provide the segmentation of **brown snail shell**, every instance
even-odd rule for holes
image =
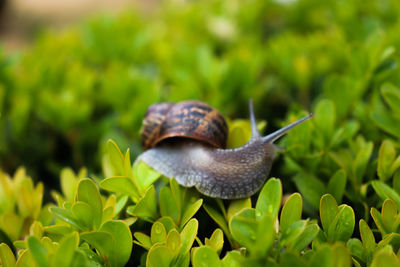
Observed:
[[[150,106],[144,118],[141,134],[143,147],[146,149],[153,147],[164,140],[169,138],[180,137],[201,141],[213,147],[220,148],[225,148],[227,140],[228,130],[227,124],[224,118],[220,112],[207,104],[200,101],[194,101],[190,100],[177,103],[166,102],[157,104]]]
[[[135,162],[142,161],[165,176],[171,178],[175,178],[180,185],[187,187],[194,187],[203,194],[212,197],[226,199],[234,199],[248,197],[258,191],[266,179],[271,167],[276,148],[273,142],[288,131],[311,117],[311,114],[272,133],[263,137],[258,133],[252,102],[249,100],[250,117],[252,132],[251,139],[243,146],[232,149],[216,148],[210,143],[205,144],[203,140],[199,142],[197,137],[193,137],[193,133],[187,134],[184,129],[191,129],[195,131],[199,129],[219,129],[223,123],[219,120],[209,119],[208,115],[201,113],[200,120],[207,118],[202,122],[213,123],[217,121],[220,125],[204,127],[202,123],[197,123],[198,127],[186,126],[180,126],[185,123],[193,123],[195,115],[200,115],[190,110],[195,106],[200,105],[198,101],[185,101],[174,105],[170,103],[154,107],[150,107],[149,112],[156,111],[161,113],[151,122],[144,122],[144,126],[149,125],[155,132],[152,136],[147,129],[143,131],[143,137],[150,137],[152,141],[147,144],[151,148],[139,155]],[[170,143],[165,137],[178,137],[171,133],[180,133],[179,138]],[[222,131],[207,136],[219,137]],[[188,134],[189,138],[181,138]],[[155,122],[162,122],[159,126]],[[218,141],[225,144],[226,141]],[[144,145],[148,141],[144,140]],[[173,122],[170,126],[169,121]]]

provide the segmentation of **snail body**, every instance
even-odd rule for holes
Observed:
[[[252,134],[251,139],[243,146],[231,149],[219,148],[214,145],[222,146],[226,141],[218,142],[199,139],[191,133],[184,132],[180,135],[172,135],[172,141],[162,137],[166,128],[184,127],[174,132],[191,129],[191,125],[187,127],[179,125],[188,117],[187,122],[193,122],[193,115],[200,116],[200,122],[197,122],[198,127],[191,130],[202,132],[204,136],[223,135],[227,130],[226,123],[217,111],[205,104],[197,101],[184,101],[177,104],[181,106],[182,112],[170,112],[174,104],[168,104],[168,108],[162,110],[162,115],[156,114],[156,121],[161,124],[154,128],[153,124],[145,121],[151,120],[151,110],[156,110],[160,107],[150,107],[145,119],[143,129],[144,145],[151,130],[145,128],[149,124],[161,137],[154,138],[162,141],[153,143],[153,147],[140,154],[136,161],[142,161],[165,176],[171,178],[175,178],[180,185],[187,187],[194,187],[203,194],[212,197],[226,199],[234,199],[248,197],[257,192],[266,179],[271,167],[276,148],[273,142],[292,128],[308,119],[312,114],[301,119],[273,133],[263,137],[258,133],[252,103],[249,103]],[[215,130],[217,134],[206,134],[206,129]],[[207,123],[214,123],[218,126],[213,125],[207,128]],[[204,107],[203,112],[199,112],[199,106]],[[174,126],[167,126],[170,120]],[[176,138],[180,136],[184,137],[189,136],[189,138]],[[173,121],[171,117],[177,119]],[[189,112],[195,110],[197,112]]]

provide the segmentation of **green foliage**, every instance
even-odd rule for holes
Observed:
[[[293,116],[303,109],[315,111],[315,127],[301,145],[291,148],[290,156],[302,161],[308,158],[307,170],[317,155],[324,154],[322,168],[315,162],[313,170],[319,169],[327,178],[328,150],[338,149],[357,134],[366,135],[368,140],[380,137],[376,126],[398,139],[398,124],[399,77],[397,66],[399,41],[397,34],[399,26],[396,22],[399,6],[396,0],[389,0],[384,3],[351,1],[343,5],[335,1],[304,0],[287,3],[276,1],[245,1],[208,0],[196,2],[165,1],[144,16],[139,11],[130,10],[116,16],[101,16],[88,20],[81,25],[58,33],[44,31],[32,48],[16,57],[8,57],[0,53],[0,153],[2,166],[12,169],[31,158],[29,169],[40,175],[37,165],[45,159],[51,162],[45,166],[46,171],[56,177],[65,162],[77,169],[84,166],[97,171],[99,167],[99,153],[95,153],[99,146],[105,151],[104,140],[114,138],[125,148],[129,146],[137,156],[138,134],[142,117],[150,103],[166,100],[175,101],[192,98],[201,99],[215,106],[231,117],[245,117],[247,98],[254,98],[257,115],[275,128],[282,121],[287,110]],[[54,154],[63,148],[63,156]],[[31,137],[27,140],[23,138],[28,131]]]
[[[45,210],[42,210],[43,189],[43,185],[41,182],[35,187],[31,178],[27,176],[24,168],[19,168],[12,178],[0,170],[0,229],[11,241],[15,241],[28,234],[29,226],[34,220],[38,220],[44,223],[48,222],[48,217]]]
[[[31,47],[17,56],[0,54],[0,233],[0,266],[266,266],[399,266],[400,244],[400,75],[398,67],[400,42],[398,17],[400,6],[398,1],[338,1],[206,0],[202,1],[164,1],[146,15],[130,10],[118,15],[100,16],[58,33],[44,32]],[[139,133],[142,118],[148,106],[156,102],[201,99],[219,109],[228,117],[243,119],[228,120],[229,130],[228,147],[237,147],[247,142],[251,133],[247,115],[247,100],[253,98],[260,133],[270,132],[313,111],[314,118],[290,131],[277,145],[281,147],[272,168],[273,177],[251,198],[230,201],[206,198],[193,189],[180,187],[174,179],[169,180],[142,163],[131,164],[140,152]],[[19,165],[25,165],[31,177],[54,180],[35,183]],[[61,188],[48,194],[43,189],[54,189],[59,179]],[[50,194],[55,202],[47,201]]]
[[[261,190],[255,203],[249,198],[230,201],[226,203],[216,199],[203,204],[203,200],[195,190],[181,187],[171,178],[168,183],[146,165],[131,165],[128,150],[124,156],[114,141],[108,141],[109,148],[104,161],[104,171],[112,176],[101,181],[101,187],[111,192],[106,198],[92,179],[84,178],[85,170],[76,175],[69,168],[61,172],[62,190],[65,194],[52,192],[57,205],[35,207],[33,199],[41,199],[43,191],[34,187],[32,181],[21,168],[12,178],[2,172],[1,190],[8,197],[2,201],[3,212],[8,216],[1,229],[6,235],[0,246],[0,260],[3,266],[124,266],[130,260],[137,258],[142,266],[243,266],[251,265],[262,266],[266,263],[277,266],[318,266],[322,263],[330,266],[350,266],[352,260],[355,265],[399,264],[396,252],[400,250],[400,217],[396,201],[400,198],[395,190],[380,180],[372,181],[371,185],[384,201],[381,212],[372,207],[371,215],[381,235],[378,241],[365,219],[359,221],[360,240],[353,232],[355,227],[355,211],[346,204],[338,205],[334,195],[326,194],[319,199],[320,227],[318,220],[302,219],[303,199],[299,193],[290,194],[282,206],[282,185],[280,179],[270,178]],[[201,206],[221,228],[214,229],[210,237],[201,242],[199,220],[194,217]],[[346,178],[343,169],[333,175],[334,181],[341,181]],[[133,243],[145,249],[145,254],[136,255]],[[19,212],[12,216],[8,213],[11,204],[17,206]],[[18,188],[25,195],[19,200],[13,187]],[[15,248],[21,249],[16,258],[12,252]],[[31,208],[27,209],[25,199],[31,200]],[[20,228],[27,226],[29,231],[21,232]],[[26,190],[21,190],[21,184],[26,184]],[[132,235],[129,225],[136,229]],[[343,193],[336,189],[336,193],[342,197]],[[14,223],[23,220],[25,225]],[[133,185],[129,190],[125,184]]]
[[[316,223],[306,220],[301,220],[302,202],[301,196],[297,193],[290,196],[283,207],[280,216],[279,225],[276,225],[281,204],[282,192],[281,184],[278,179],[270,178],[261,191],[254,208],[252,208],[250,199],[233,201],[230,205],[227,212],[221,207],[222,214],[208,206],[204,206],[209,215],[219,224],[234,247],[241,246],[245,248],[239,255],[227,259],[228,253],[219,264],[224,267],[224,261],[233,262],[246,265],[252,262],[260,264],[264,261],[279,262],[280,253],[285,250],[290,251],[299,258],[301,252],[311,243],[318,234],[319,228]],[[203,249],[201,246],[201,250],[194,249],[192,257],[194,262],[204,253],[212,255],[217,255],[218,249],[213,252],[209,249]],[[214,256],[209,257],[214,260]],[[205,246],[208,246],[207,241]]]
[[[354,228],[355,222],[355,217],[354,212],[352,208],[344,204],[338,206],[336,201],[334,197],[328,194],[321,197],[320,208],[320,216],[322,225],[324,230],[321,239],[330,242],[335,242],[340,241],[345,242],[352,236]]]
[[[377,266],[377,264],[387,264],[391,266],[398,266],[399,262],[393,251],[398,251],[400,247],[400,236],[398,232],[398,225],[400,221],[395,204],[392,200],[386,199],[382,207],[382,212],[380,213],[374,208],[371,209],[371,214],[381,236],[380,241],[377,243],[375,237],[371,229],[363,219],[360,220],[359,225],[361,241],[355,238],[350,239],[347,243],[347,245],[353,257],[353,260],[361,264],[367,264],[370,266]]]

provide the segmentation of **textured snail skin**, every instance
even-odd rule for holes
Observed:
[[[248,197],[256,192],[264,182],[271,167],[274,153],[274,147],[271,143],[263,146],[261,138],[257,138],[252,140],[244,146],[233,149],[218,149],[207,147],[197,142],[187,141],[182,143],[168,144],[147,150],[137,159],[144,162],[159,172],[168,177],[174,177],[178,183],[186,187],[190,187],[195,186],[198,191],[205,195],[212,197],[226,199],[232,199]]]
[[[261,137],[258,132],[253,110],[252,104],[250,101],[250,117],[252,128],[252,136],[249,142],[240,147],[232,149],[221,149],[208,146],[203,143],[191,140],[179,139],[169,142],[163,143],[142,153],[135,161],[142,161],[165,176],[170,178],[174,177],[180,185],[187,187],[194,187],[203,194],[211,197],[225,199],[235,199],[249,197],[258,191],[268,176],[274,156],[275,148],[273,142],[289,130],[311,117],[311,114],[265,137]]]

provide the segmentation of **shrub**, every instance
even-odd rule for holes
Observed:
[[[56,34],[50,32],[42,34],[33,47],[12,60],[4,59],[1,67],[2,116],[0,117],[2,130],[0,157],[2,166],[12,173],[22,163],[36,176],[54,178],[47,183],[52,184],[62,166],[69,165],[76,169],[86,166],[90,172],[99,172],[98,148],[109,138],[113,138],[125,148],[129,146],[134,155],[138,154],[138,134],[142,117],[147,107],[154,102],[167,100],[174,101],[193,98],[204,100],[232,117],[246,117],[248,98],[254,98],[257,116],[276,127],[289,111],[294,113],[301,109],[312,110],[322,98],[333,101],[337,125],[353,118],[359,123],[360,132],[371,139],[380,138],[375,124],[368,123],[373,109],[373,121],[387,133],[396,134],[395,122],[385,116],[385,104],[380,104],[379,89],[383,82],[390,82],[395,86],[399,84],[396,66],[398,57],[395,52],[398,45],[396,15],[399,7],[396,1],[389,1],[384,6],[371,1],[359,4],[356,0],[343,5],[333,1],[321,3],[315,0],[304,0],[287,4],[271,1],[231,1],[210,0],[180,4],[167,1],[149,15],[141,15],[131,10],[114,17],[101,16]],[[382,97],[391,95],[386,89]]]
[[[91,266],[124,266],[130,259],[130,264],[145,266],[201,266],[245,266],[249,265],[262,266],[266,264],[285,266],[315,266],[322,263],[337,266],[365,265],[376,266],[383,263],[398,265],[399,261],[395,253],[399,250],[398,213],[400,195],[382,181],[373,181],[372,185],[378,196],[385,200],[380,213],[376,208],[371,208],[371,216],[379,231],[376,237],[364,219],[359,220],[360,240],[355,232],[356,219],[353,208],[345,204],[338,205],[334,195],[324,194],[319,201],[319,219],[302,219],[303,198],[298,192],[287,196],[282,207],[282,186],[279,179],[270,178],[254,201],[250,198],[224,202],[218,199],[204,198],[195,190],[179,186],[175,180],[167,180],[141,162],[130,165],[129,150],[123,155],[114,142],[109,141],[104,163],[105,174],[109,177],[99,182],[101,188],[113,193],[101,194],[97,184],[85,177],[85,169],[76,175],[69,169],[64,169],[61,174],[61,185],[62,193],[52,192],[57,204],[50,203],[42,206],[43,185],[39,184],[35,187],[22,168],[11,178],[5,173],[0,174],[2,197],[1,202],[0,227],[3,242],[0,246],[0,260],[3,266]],[[209,215],[196,216],[201,208]],[[12,252],[15,248],[20,249],[16,258]],[[145,249],[132,248],[132,242]],[[198,224],[204,223],[208,230]]]
[[[25,265],[51,266],[59,263],[68,266],[121,266],[128,264],[155,266],[246,266],[250,265],[309,266],[319,265],[362,266],[399,265],[399,235],[400,183],[399,128],[400,86],[397,51],[400,45],[398,15],[400,7],[396,0],[351,2],[304,0],[287,3],[275,1],[235,1],[209,0],[183,3],[165,1],[152,14],[142,15],[129,11],[114,17],[98,17],[60,33],[44,33],[32,48],[16,57],[0,56],[0,162],[3,170],[0,175],[0,242],[0,260],[4,266]],[[268,132],[309,112],[316,114],[311,121],[292,130],[278,145],[285,147],[272,167],[271,177],[259,193],[248,199],[228,201],[207,198],[192,189],[180,187],[175,180],[167,180],[143,164],[130,164],[140,152],[138,134],[142,117],[149,105],[158,101],[177,101],[190,98],[201,99],[220,109],[229,117],[247,117],[247,99],[253,98],[258,117]],[[249,140],[249,126],[246,121],[230,121],[230,145],[234,147]],[[55,173],[61,173],[61,193],[52,192],[56,204],[47,200],[47,191],[58,183]],[[14,172],[18,165],[26,165],[29,175],[45,180],[35,184],[22,167]]]

